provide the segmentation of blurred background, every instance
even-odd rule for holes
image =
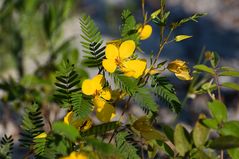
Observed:
[[[52,120],[63,115],[57,108],[53,102],[52,95],[54,92],[54,75],[58,65],[62,60],[67,58],[74,63],[80,66],[79,70],[84,77],[89,76],[95,70],[89,70],[80,64],[82,58],[81,51],[80,36],[81,32],[80,28],[79,19],[83,14],[87,14],[91,16],[100,30],[105,41],[120,38],[119,27],[121,23],[120,16],[123,9],[130,9],[138,22],[142,22],[141,5],[141,0],[40,0],[0,0],[0,137],[5,133],[11,134],[16,138],[18,137],[21,113],[25,107],[34,101],[38,101],[45,108],[43,114]],[[194,38],[178,43],[168,45],[160,58],[163,60],[172,60],[177,58],[188,61],[190,66],[194,65],[198,59],[203,49],[217,52],[221,57],[221,65],[233,67],[239,69],[239,0],[167,0],[167,9],[171,11],[169,21],[176,21],[189,16],[195,13],[208,13],[208,15],[199,19],[198,23],[192,22],[188,23],[176,31],[174,35],[183,34],[192,35]],[[208,111],[206,106],[208,98],[207,96],[199,96],[194,100],[188,101],[184,106],[184,108],[178,120],[190,125],[194,123],[199,113]],[[223,98],[230,110],[230,119],[239,119],[239,93],[223,89]],[[159,28],[153,24],[153,33],[151,37],[142,43],[142,48],[145,52],[144,56],[148,57],[151,51],[155,52],[158,50],[159,38]],[[175,84],[177,93],[182,101],[188,88],[188,82],[183,82],[178,80],[173,76],[169,79]],[[174,124],[176,116],[167,109],[163,107],[160,111],[162,122]],[[150,14],[159,8],[159,0],[145,0],[146,6],[146,11]],[[231,78],[222,78],[221,81],[233,81],[238,83],[238,80]]]

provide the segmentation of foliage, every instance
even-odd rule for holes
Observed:
[[[85,15],[80,19],[80,23],[82,32],[81,36],[83,40],[84,41],[81,41],[82,46],[84,49],[85,50],[81,50],[84,52],[85,56],[84,56],[85,58],[83,62],[86,66],[91,67],[98,67],[99,70],[101,70],[102,64],[102,60],[104,57],[105,56],[104,51],[105,47],[101,45],[103,44],[103,42],[100,31],[94,23],[94,22],[89,16]]]
[[[160,7],[149,16],[145,10],[144,1],[142,1],[142,21],[138,22],[130,10],[123,10],[121,16],[120,37],[115,40],[109,41],[104,44],[100,31],[90,16],[86,15],[81,16],[80,21],[82,53],[83,60],[79,63],[79,51],[71,46],[73,37],[66,40],[61,39],[62,25],[68,16],[74,1],[61,1],[57,6],[52,2],[31,1],[32,5],[28,6],[30,0],[20,2],[4,1],[0,16],[0,29],[7,33],[6,40],[0,39],[4,44],[3,50],[7,50],[21,59],[15,59],[18,67],[19,81],[12,78],[1,80],[0,87],[6,94],[2,101],[8,106],[17,101],[20,103],[19,112],[22,117],[20,137],[19,142],[27,152],[23,158],[37,158],[41,159],[62,158],[71,158],[72,154],[78,156],[86,156],[86,158],[115,158],[119,159],[158,158],[180,158],[213,159],[220,155],[223,159],[225,153],[233,159],[238,159],[239,153],[239,121],[229,119],[227,106],[223,100],[222,88],[231,89],[235,91],[239,91],[239,85],[234,82],[221,82],[218,78],[226,76],[235,78],[239,77],[239,71],[233,68],[220,66],[220,58],[217,53],[209,51],[205,52],[204,57],[193,67],[195,71],[191,72],[185,61],[177,59],[160,62],[160,55],[169,43],[182,41],[191,38],[192,36],[182,34],[172,38],[172,33],[179,27],[183,27],[188,21],[197,21],[206,14],[198,13],[175,22],[170,21],[171,12],[166,9],[165,0],[159,0]],[[44,50],[50,55],[45,64],[36,63],[37,67],[32,75],[25,75],[22,59],[22,52],[29,44],[25,37],[24,26],[8,27],[7,18],[14,24],[21,23],[25,13],[32,14],[34,10],[39,10],[40,17],[34,14],[32,20],[36,19],[40,21],[40,27],[46,43]],[[204,94],[211,98],[207,103],[209,115],[201,113],[191,130],[181,123],[176,123],[174,128],[158,119],[161,109],[159,105],[166,105],[172,113],[178,116],[189,98]],[[145,52],[141,48],[141,44],[152,34],[151,21],[159,30],[159,48],[157,53],[152,55],[149,60],[142,58],[137,52]],[[163,74],[167,69],[179,79],[190,83],[188,92],[183,102],[178,98],[174,84]],[[1,140],[0,151],[0,158],[12,159],[13,137],[5,135]],[[81,64],[89,68],[96,68],[98,72],[94,77],[88,79],[88,75]],[[54,106],[58,106],[57,112],[61,112],[58,119],[52,119],[52,115],[49,115]],[[143,110],[140,116],[134,111],[136,106]],[[46,6],[44,12],[40,12],[42,6]],[[19,18],[14,16],[15,12],[20,14]],[[20,112],[24,106],[24,114]],[[7,42],[14,41],[10,46]],[[63,118],[62,113],[66,114]],[[45,108],[49,106],[49,110]]]

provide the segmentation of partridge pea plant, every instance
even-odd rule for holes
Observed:
[[[220,157],[229,156],[234,159],[238,159],[239,153],[239,121],[229,121],[227,114],[227,109],[222,99],[221,87],[233,88],[238,91],[239,85],[235,83],[220,83],[219,76],[228,76],[239,77],[239,72],[233,68],[219,67],[218,54],[211,52],[207,52],[204,60],[194,67],[193,74],[185,60],[173,59],[162,60],[160,56],[167,44],[189,40],[192,36],[184,34],[173,36],[173,32],[178,28],[191,21],[196,21],[206,14],[196,14],[175,22],[169,22],[170,12],[165,9],[165,0],[159,0],[160,8],[152,13],[145,11],[144,0],[142,0],[142,17],[141,22],[137,22],[130,10],[124,10],[121,16],[120,37],[104,42],[98,28],[89,16],[83,15],[80,19],[82,52],[84,56],[81,64],[98,72],[85,79],[78,67],[80,65],[64,58],[58,69],[56,75],[54,101],[60,108],[65,110],[65,116],[60,120],[51,122],[45,119],[41,112],[41,105],[36,102],[26,108],[22,119],[20,143],[27,151],[25,158],[51,159],[55,158],[66,159],[97,159],[106,158],[127,159],[150,158],[170,158],[181,159],[185,158],[202,159],[212,159]],[[176,114],[180,113],[182,105],[173,85],[165,75],[166,70],[170,72],[180,80],[191,83],[186,99],[199,94],[205,94],[212,98],[208,105],[210,113],[210,118],[204,114],[200,114],[194,127],[190,130],[186,129],[181,123],[174,128],[162,123],[158,117],[160,109],[158,100]],[[160,39],[158,51],[146,58],[149,53],[144,51],[141,46],[144,41],[150,39],[152,34],[157,34]],[[4,136],[1,142],[0,157],[12,159],[13,137]],[[143,110],[141,115],[137,115],[134,111],[138,107]]]

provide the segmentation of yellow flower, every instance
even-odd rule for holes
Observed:
[[[134,41],[132,40],[126,40],[128,41],[124,41],[119,47],[119,49],[115,44],[109,43],[111,44],[107,44],[105,51],[106,56],[106,60],[105,58],[102,63],[104,68],[105,68],[108,72],[113,73],[116,69],[118,65],[120,69],[126,76],[131,77],[137,78],[142,75],[145,69],[146,65],[146,61],[142,60],[129,60],[129,57],[132,56],[135,50],[136,46]]]
[[[103,75],[97,75],[92,79],[88,79],[83,81],[82,88],[82,92],[87,95],[91,95],[95,98],[93,98],[93,103],[96,108],[96,115],[100,121],[105,122],[110,121],[114,116],[115,118],[115,109],[111,104],[107,103],[106,99],[107,100],[110,100],[111,98],[111,90],[108,88],[103,88],[103,87],[105,83],[105,79],[104,79]]]
[[[60,159],[88,159],[88,156],[84,153],[82,153],[74,151],[73,152],[72,151],[70,155],[65,157],[61,157]]]
[[[68,112],[64,118],[64,123],[70,125],[71,125],[77,128],[81,131],[84,131],[89,129],[92,125],[92,120],[88,118],[89,119],[83,120],[85,121],[78,119],[74,120],[73,117],[73,111],[69,111],[71,112]]]
[[[185,40],[192,37],[193,36],[183,35],[177,35],[175,38],[176,43],[177,42],[181,42],[179,41]]]
[[[189,69],[188,66],[187,66],[185,61],[179,60],[177,59],[169,63],[167,69],[172,72],[175,73],[176,77],[180,79],[181,80],[192,80],[192,78],[189,73]]]
[[[147,39],[151,36],[152,32],[152,28],[151,25],[147,25],[149,24],[145,25],[144,25],[139,28],[138,31],[140,39],[143,40]]]
[[[144,73],[146,66],[146,61],[141,59],[139,60],[131,60],[123,62],[122,67],[121,65],[121,70],[123,71],[125,76],[130,77],[138,78],[139,77]]]
[[[134,53],[136,46],[134,41],[132,40],[126,40],[128,41],[124,41],[119,47],[119,48],[115,45],[111,43],[112,44],[107,44],[106,47],[105,51],[106,59],[104,59],[102,63],[104,68],[109,72],[112,73],[116,70],[117,66],[120,66],[123,61],[130,57]]]
[[[34,139],[46,138],[47,136],[48,135],[44,132],[40,134],[33,138],[36,138]]]

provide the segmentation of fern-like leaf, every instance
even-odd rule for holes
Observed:
[[[63,66],[59,72],[57,74],[59,75],[56,77],[57,81],[55,84],[57,88],[56,90],[55,97],[56,101],[60,103],[62,107],[67,107],[71,106],[71,95],[75,92],[79,91],[81,89],[76,86],[80,83],[80,81],[79,76],[75,70],[74,65],[72,65],[68,62],[64,62]]]
[[[38,158],[41,159],[45,157],[43,157],[47,152],[46,153],[47,145],[47,138],[35,138],[34,141],[33,150],[34,148],[35,157],[38,159]]]
[[[177,113],[180,112],[181,108],[181,104],[177,96],[173,85],[168,81],[166,77],[161,77],[157,75],[155,75],[152,79],[152,83],[151,85],[154,89],[155,94],[159,97],[160,100],[168,106],[173,111]]]
[[[4,135],[1,140],[0,151],[0,158],[7,159],[11,159],[12,157],[12,151],[14,143],[13,142],[12,136],[9,136],[9,137],[6,135]]]
[[[158,106],[151,94],[151,93],[148,88],[138,88],[136,93],[133,96],[133,98],[138,105],[145,111],[148,112],[148,111],[153,112],[157,112],[158,108]]]
[[[22,128],[22,132],[20,133],[21,137],[19,140],[21,144],[21,146],[28,148],[29,147],[33,144],[33,139],[38,135],[43,132],[43,131],[42,127],[44,126],[43,119],[42,114],[41,116],[40,107],[36,104],[34,104],[26,108],[25,111],[23,115],[23,119],[21,127]]]
[[[122,75],[123,74],[119,74],[115,73],[116,74],[113,74],[114,83],[118,86],[120,87],[120,89],[130,95],[133,95],[136,91],[137,87],[138,89],[137,83],[138,81],[132,78],[127,77]]]
[[[82,50],[85,54],[83,62],[86,66],[91,67],[98,67],[99,70],[101,70],[102,66],[102,61],[105,55],[105,51],[104,53],[105,48],[106,47],[102,46],[103,42],[101,34],[98,28],[90,17],[91,16],[84,15],[80,20],[80,24],[82,32],[81,37],[83,39],[81,42],[82,46],[84,49]]]
[[[85,99],[82,94],[78,93],[73,93],[71,97],[72,104],[73,110],[73,112],[77,115],[75,116],[81,119],[84,119],[88,117],[89,115],[93,110],[93,108],[90,100],[89,99]]]
[[[119,132],[116,136],[116,146],[121,153],[123,155],[124,159],[138,159],[140,158],[137,153],[137,150],[132,144],[127,141],[127,136],[130,135],[126,132]]]
[[[100,135],[104,134],[109,131],[113,130],[119,127],[120,125],[120,123],[118,122],[110,122],[106,123],[94,126],[86,131],[81,133],[81,136],[84,136],[82,137],[87,136],[93,135],[97,136],[95,135]]]

